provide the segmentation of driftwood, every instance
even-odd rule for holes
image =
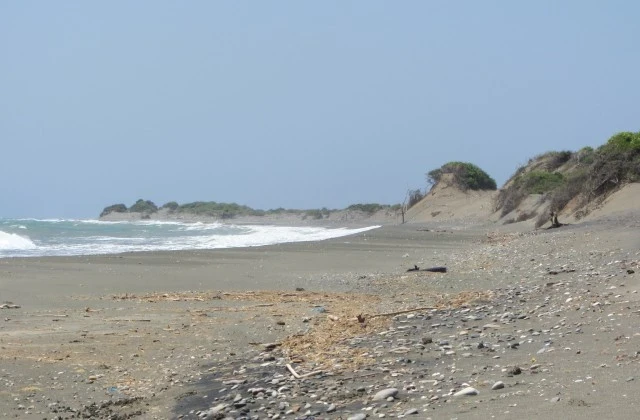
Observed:
[[[297,379],[301,379],[318,374],[322,373],[322,371],[318,370],[301,375],[297,373],[291,365],[292,364],[286,364],[287,369],[288,369],[293,376]]]
[[[393,312],[383,313],[368,315],[369,318],[374,318],[388,316],[393,316],[408,313],[420,311],[425,310],[433,310],[438,308],[432,307],[418,307],[420,308],[416,308],[398,311]],[[364,316],[360,315],[359,316],[364,318]]]
[[[550,213],[550,220],[551,224],[550,228],[558,228],[564,225],[558,221],[558,216],[556,211]]]
[[[445,267],[433,267],[429,268],[423,269],[423,271],[434,272],[445,273],[447,272],[447,268]]]
[[[407,270],[407,272],[415,272],[419,271],[434,272],[445,273],[447,272],[447,268],[443,266],[426,268],[421,270],[417,265],[414,265],[414,267]]]

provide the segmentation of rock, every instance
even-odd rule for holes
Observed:
[[[417,408],[411,408],[407,410],[404,413],[405,416],[409,415],[418,414],[419,412]]]
[[[224,410],[227,406],[226,404],[219,404],[211,408],[205,412],[205,416],[203,418],[208,419],[206,420],[211,419],[218,418],[218,414]]]
[[[400,391],[396,388],[388,388],[377,392],[374,396],[372,401],[380,401],[385,400],[390,397],[395,397],[398,393]]]
[[[479,394],[478,390],[472,387],[467,387],[453,394],[455,396],[453,397],[464,396],[472,396],[477,395]]]
[[[367,418],[367,414],[365,413],[358,413],[347,417],[347,420],[363,420]]]
[[[336,405],[334,404],[330,404],[326,409],[327,414],[328,413],[331,413],[335,411],[336,409]]]
[[[515,366],[508,369],[507,372],[508,375],[518,375],[522,373],[522,369],[517,366]]]
[[[501,381],[497,381],[496,384],[495,382],[491,388],[493,390],[503,389],[505,386],[505,384]]]

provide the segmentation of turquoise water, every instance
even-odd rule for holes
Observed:
[[[194,223],[147,221],[123,222],[106,222],[94,220],[75,220],[53,219],[48,220],[26,219],[0,219],[0,258],[15,257],[89,255],[143,251],[206,249],[258,246],[290,242],[315,241],[344,236],[373,229],[377,226],[356,229],[340,228],[268,226],[256,225],[235,225],[215,223]]]

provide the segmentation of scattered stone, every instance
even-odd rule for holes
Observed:
[[[491,388],[493,390],[503,389],[505,386],[505,384],[501,381],[497,381],[496,384],[495,382]]]
[[[373,401],[378,401],[385,400],[390,397],[394,397],[398,394],[399,390],[396,388],[388,388],[377,392],[373,397]]]
[[[512,376],[521,374],[522,372],[521,368],[517,366],[513,366],[515,367],[512,367],[507,370],[507,374]]]
[[[453,394],[453,396],[457,397],[460,396],[472,396],[477,395],[479,394],[478,390],[474,388],[469,386]]]

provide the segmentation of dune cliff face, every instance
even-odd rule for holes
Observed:
[[[445,174],[439,182],[435,184],[422,200],[408,210],[405,218],[407,223],[421,223],[436,222],[468,225],[490,223],[493,210],[493,201],[497,191],[464,191],[455,185],[452,181],[450,174]]]

